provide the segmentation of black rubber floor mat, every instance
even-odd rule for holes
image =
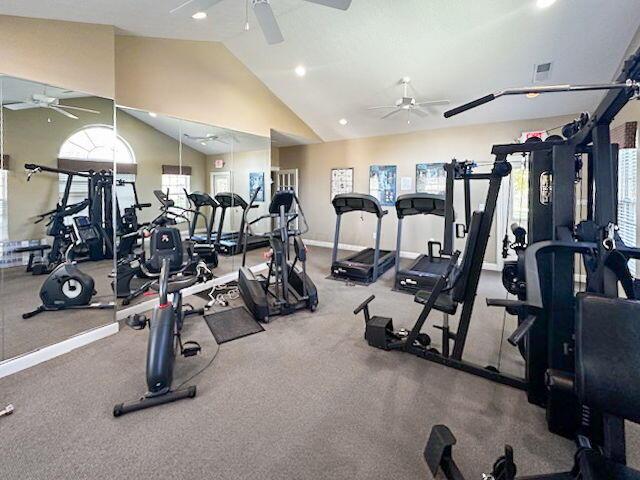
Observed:
[[[204,316],[205,320],[218,344],[224,343],[257,333],[264,331],[264,329],[251,315],[244,307],[236,307]]]

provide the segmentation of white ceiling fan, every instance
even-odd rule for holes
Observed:
[[[389,109],[393,110],[381,117],[382,120],[405,111],[407,116],[407,123],[411,124],[411,114],[413,113],[422,118],[427,117],[430,113],[423,108],[428,107],[446,105],[450,103],[449,100],[417,101],[414,97],[410,96],[408,91],[411,80],[409,77],[404,77],[397,83],[403,87],[403,96],[396,101],[394,105],[369,107],[368,110]]]
[[[227,139],[223,140],[221,136],[212,134],[207,134],[204,136],[195,136],[184,133],[184,137],[192,141],[197,142],[204,146],[214,142],[218,142],[224,144],[231,144]],[[234,135],[230,134],[227,136],[233,141],[238,141]]]
[[[79,117],[66,110],[78,111],[95,114],[99,114],[101,112],[91,109],[60,104],[60,98],[49,96],[42,94],[33,94],[31,98],[24,102],[12,103],[3,105],[8,109],[16,111],[37,108],[44,108],[52,110],[65,116],[72,119],[78,119]]]
[[[283,42],[284,38],[277,22],[269,0],[247,0],[247,7],[250,1],[257,20],[268,44],[272,45]],[[188,10],[191,15],[200,12],[204,12],[223,0],[187,0],[175,8],[170,11],[171,14],[183,9]],[[303,0],[308,2],[333,8],[342,10],[346,10],[350,7],[352,0]]]

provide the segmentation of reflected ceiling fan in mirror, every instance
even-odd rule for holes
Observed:
[[[37,108],[44,108],[52,110],[74,120],[80,118],[69,111],[70,110],[84,112],[86,113],[99,114],[99,111],[80,107],[65,105],[60,103],[60,99],[56,97],[48,96],[44,94],[33,94],[30,99],[24,102],[11,103],[3,105],[5,108],[16,111]]]
[[[436,106],[448,105],[450,100],[434,100],[418,101],[413,97],[409,95],[409,86],[412,80],[408,77],[404,77],[397,83],[403,87],[403,96],[396,101],[394,105],[377,106],[368,108],[368,110],[389,109],[392,110],[380,118],[385,119],[403,112],[406,112],[407,124],[411,124],[411,115],[412,113],[422,118],[426,117],[431,113],[424,108]]]
[[[228,134],[223,138],[222,136],[211,134],[207,134],[204,136],[198,136],[190,135],[185,133],[184,137],[192,141],[197,142],[204,146],[214,142],[217,142],[228,145],[232,142],[238,143],[239,141],[236,136],[232,134]]]
[[[257,20],[268,44],[272,45],[282,43],[284,39],[270,4],[270,0],[246,0],[247,8],[250,2]],[[190,15],[200,12],[204,12],[223,0],[187,0],[169,12],[172,13],[180,11],[188,11]],[[304,0],[304,1],[341,10],[346,10],[350,7],[352,0]]]

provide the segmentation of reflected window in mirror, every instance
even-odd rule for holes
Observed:
[[[126,164],[131,165],[136,163],[135,156],[132,148],[126,140],[118,135],[114,135],[113,127],[106,125],[91,125],[83,128],[74,133],[64,141],[60,149],[58,157],[63,160],[94,162],[93,164],[88,163],[85,170],[113,169],[109,166],[115,160],[118,165]],[[79,177],[73,177],[67,203],[75,203],[84,200],[88,194],[88,184],[85,178]],[[135,202],[133,189],[117,188],[116,193],[120,210],[132,206]],[[59,200],[63,198],[68,177],[63,174],[59,174]],[[118,173],[115,179],[130,182],[135,181],[135,174],[127,173]],[[88,215],[86,211],[77,213],[77,215]],[[65,223],[69,223],[73,220],[65,218]]]
[[[176,206],[187,209],[189,208],[189,202],[184,191],[191,192],[191,176],[182,174],[162,174],[162,191],[168,193],[169,198],[174,201]]]

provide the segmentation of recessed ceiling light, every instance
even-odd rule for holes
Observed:
[[[339,120],[339,124],[344,126],[348,124],[348,120],[344,118],[343,118]]]
[[[541,94],[533,92],[532,92],[528,93],[526,95],[527,98],[532,99],[537,97]]]
[[[192,18],[197,20],[206,19],[207,17],[207,13],[202,11],[198,12],[197,12],[192,15]]]
[[[546,8],[551,6],[552,5],[557,1],[555,0],[537,0],[537,7],[543,9],[541,8]]]
[[[302,65],[298,65],[295,69],[296,76],[303,77],[306,75],[306,68]]]
[[[154,117],[152,118],[156,118],[157,117],[157,113],[153,112],[149,112],[149,116]]]

